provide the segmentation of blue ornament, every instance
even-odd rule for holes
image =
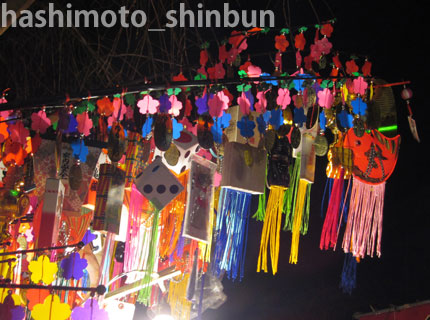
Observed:
[[[270,110],[271,116],[269,120],[269,123],[274,126],[275,130],[277,130],[282,124],[283,126],[283,121],[282,110],[280,109],[276,110]]]
[[[320,128],[321,130],[325,131],[326,125],[326,120],[325,113],[322,111],[319,116]]]
[[[148,117],[145,122],[143,126],[142,127],[142,136],[145,137],[152,131],[153,118],[152,117]]]
[[[251,121],[247,116],[243,116],[241,120],[237,122],[237,127],[239,128],[240,132],[241,135],[246,138],[251,138],[254,134],[254,129],[256,125],[254,121]]]
[[[275,86],[278,86],[278,81],[274,80],[269,80],[269,79],[273,79],[273,77],[268,73],[262,73],[260,76],[261,78],[266,79],[265,82],[271,84]]]
[[[75,141],[71,143],[71,146],[73,151],[73,155],[77,160],[78,158],[81,162],[85,162],[88,154],[89,152],[88,148],[85,145],[83,140],[75,140]]]
[[[350,102],[353,108],[353,112],[354,114],[365,115],[367,109],[367,105],[359,96],[358,98]]]
[[[300,127],[305,121],[306,123],[306,119],[307,119],[304,113],[304,109],[302,108],[295,108],[294,111],[294,123],[298,123]]]
[[[253,95],[251,91],[249,90],[245,92],[245,95],[248,100],[250,104],[250,110],[254,111],[254,104],[255,100]]]
[[[177,139],[179,138],[181,133],[183,129],[184,128],[182,124],[178,122],[175,118],[173,118],[172,123],[173,131],[172,135],[173,139]]]

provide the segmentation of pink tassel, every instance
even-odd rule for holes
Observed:
[[[382,222],[383,220],[383,209],[385,189],[385,182],[378,185],[369,185],[362,182],[357,179],[353,179],[353,184],[347,223],[342,246],[345,252],[352,252],[353,255],[363,258],[366,254],[373,257],[376,241],[376,251],[378,258],[381,254]]]
[[[337,240],[337,228],[339,221],[339,210],[341,202],[344,182],[343,175],[343,170],[340,175],[341,178],[334,180],[332,191],[327,210],[324,223],[320,241],[320,250],[327,250],[330,248],[334,248],[336,244]]]

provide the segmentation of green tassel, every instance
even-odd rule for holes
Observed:
[[[301,229],[301,234],[303,235],[307,234],[308,230],[309,221],[310,205],[310,198],[311,188],[312,184],[310,182],[307,186],[306,195],[306,202],[303,216],[302,220]]]
[[[141,280],[141,284],[146,286],[139,292],[137,300],[141,303],[147,306],[149,305],[151,296],[152,286],[149,286],[149,284],[152,280],[152,275],[154,268],[157,255],[157,250],[159,219],[159,210],[154,211],[153,223],[151,233],[151,239],[149,252],[147,261],[146,266],[147,266],[144,278]]]
[[[301,156],[299,152],[295,161],[294,166],[290,166],[290,174],[291,180],[290,187],[286,189],[284,196],[284,206],[283,211],[286,215],[285,221],[283,229],[284,231],[288,230],[291,231],[294,219],[294,214],[296,202],[298,187],[300,178],[301,160]]]
[[[258,208],[254,215],[251,217],[259,221],[264,221],[266,213],[266,205],[267,193],[267,189],[265,186],[264,191],[264,193],[259,195],[259,199]],[[267,167],[267,160],[266,165],[266,174],[265,176],[267,177],[268,168]]]

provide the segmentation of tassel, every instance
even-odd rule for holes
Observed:
[[[364,183],[357,179],[354,179],[351,194],[351,198],[349,206],[348,218],[342,246],[345,252],[352,252],[353,256],[363,258],[366,254],[373,257],[376,241],[376,253],[379,258],[381,254],[382,225],[383,215],[383,211],[385,188],[385,182],[378,185],[369,185]]]
[[[295,208],[298,189],[300,179],[301,163],[301,157],[300,153],[298,153],[292,170],[290,165],[291,186],[285,191],[284,198],[284,206],[283,211],[286,215],[285,221],[283,229],[284,231],[288,230],[291,231],[293,226],[294,212]]]
[[[260,249],[257,266],[257,272],[260,272],[261,268],[264,272],[268,272],[267,263],[267,247],[270,239],[270,252],[272,267],[272,272],[274,276],[277,272],[278,260],[279,254],[280,232],[281,227],[282,211],[284,204],[284,195],[286,188],[279,186],[271,186],[271,189],[266,210],[266,215],[264,221],[260,245]]]
[[[311,189],[308,187],[309,181],[302,179],[300,179],[299,184],[298,191],[296,199],[292,229],[292,239],[290,257],[289,262],[296,264],[298,259],[298,251],[300,232],[304,233],[304,228],[302,228],[303,217],[309,214],[303,211],[307,211],[305,198],[308,199],[307,195]],[[307,232],[307,225],[306,230]]]
[[[155,264],[157,258],[158,246],[159,231],[158,233],[159,225],[159,215],[160,211],[156,209],[153,215],[151,237],[149,247],[149,252],[147,257],[145,266],[144,270],[146,270],[144,277],[141,281],[141,285],[145,287],[140,290],[137,301],[145,305],[148,305],[150,301],[152,287],[148,285],[152,280],[152,274],[154,270]]]
[[[218,212],[215,232],[216,235],[214,260],[212,266],[212,271],[215,276],[220,277],[225,269],[229,279],[235,280],[240,272],[240,281],[243,277],[246,248],[250,210],[250,206],[252,194],[227,188],[222,188],[220,198],[218,205]]]
[[[190,315],[192,304],[192,302],[186,299],[186,295],[190,274],[184,274],[183,278],[178,281],[174,279],[171,279],[169,286],[168,300],[167,300],[170,306],[171,310],[171,314],[175,319],[182,320],[186,320],[190,319]]]
[[[264,188],[264,193],[259,195],[259,199],[258,208],[254,215],[251,217],[259,221],[264,221],[265,216],[266,212],[266,206],[267,192],[267,188]],[[267,177],[268,170],[267,169],[267,162],[266,165],[266,174],[265,176]]]
[[[340,287],[344,293],[347,293],[351,295],[354,288],[355,290],[356,286],[356,279],[357,265],[357,261],[355,257],[354,257],[349,253],[345,255],[343,268],[342,271],[341,278]]]
[[[337,234],[339,218],[339,214],[341,210],[341,205],[342,193],[344,192],[343,187],[344,182],[343,175],[343,170],[342,170],[339,178],[334,179],[333,186],[324,222],[320,240],[320,250],[327,250],[330,248],[334,248],[337,240]]]

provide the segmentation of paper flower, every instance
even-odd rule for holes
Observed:
[[[85,145],[84,140],[76,140],[71,143],[71,147],[73,151],[73,156],[77,159],[78,159],[82,162],[86,162],[87,155],[89,154],[89,151],[87,146]]]
[[[270,111],[266,111],[266,113],[257,117],[257,127],[258,131],[262,134],[266,131],[267,124],[269,119],[270,119],[270,113],[271,115]],[[267,119],[263,116],[267,114],[269,115],[269,117]]]
[[[68,128],[63,132],[66,133],[73,133],[77,131],[77,128],[78,124],[75,117],[71,114],[69,116]]]
[[[208,60],[208,53],[206,49],[200,51],[200,59],[199,61],[201,66],[205,66]]]
[[[183,106],[182,102],[178,100],[176,95],[171,95],[169,99],[169,100],[171,103],[171,107],[168,112],[170,114],[174,116],[175,117],[179,116],[180,112],[180,111],[183,107]]]
[[[327,23],[322,26],[320,31],[322,35],[324,35],[328,37],[330,37],[333,31],[333,26],[329,23]]]
[[[283,110],[291,103],[291,99],[289,90],[285,88],[279,88],[278,91],[277,103]]]
[[[37,284],[41,281],[47,285],[52,283],[58,270],[58,267],[56,263],[50,261],[49,257],[42,255],[36,260],[30,262],[28,268],[31,273],[31,281]]]
[[[300,67],[302,64],[302,57],[300,53],[300,50],[297,50],[296,53],[295,57],[296,59],[296,63],[297,67]]]
[[[47,128],[51,125],[51,121],[50,120],[46,115],[46,113],[42,110],[40,110],[40,111],[36,113],[32,113],[31,118],[32,122],[31,126],[32,130],[37,131],[38,131],[43,134],[46,133]]]
[[[187,117],[183,117],[183,119],[179,122],[184,126],[184,130],[185,129],[196,136],[197,136],[197,125],[194,124],[189,121]]]
[[[254,110],[254,104],[255,100],[253,95],[251,91],[252,90],[247,90],[246,92],[245,90],[245,95],[247,98],[250,104],[250,109],[253,110]]]
[[[237,122],[237,127],[239,128],[240,132],[241,135],[246,138],[251,138],[253,135],[254,137],[254,129],[256,125],[254,121],[251,121],[247,116],[243,116],[241,120]]]
[[[353,112],[354,114],[365,115],[367,109],[367,105],[360,97],[350,102],[353,108]]]
[[[207,73],[208,71],[209,79],[223,79],[225,76],[225,69],[223,68],[223,64],[220,62],[221,63],[217,63],[214,67],[208,68]]]
[[[224,110],[227,110],[229,101],[229,97],[222,91],[220,91],[210,98],[208,102],[209,108],[209,114],[213,117],[221,117],[223,113]]]
[[[2,121],[6,120],[2,117],[0,117],[0,143],[2,143],[9,137],[8,124],[5,122]]]
[[[353,116],[346,111],[347,110],[343,110],[338,114],[337,118],[338,117],[340,124],[343,128],[349,128],[353,127]]]
[[[182,124],[178,122],[174,117],[172,120],[172,137],[173,139],[177,139],[179,138],[181,133],[183,129],[184,128]]]
[[[153,118],[148,116],[143,126],[142,127],[142,137],[146,137],[152,130]]]
[[[242,51],[247,49],[247,44],[246,39],[242,32],[233,30],[235,31],[232,31],[231,35],[229,39],[229,43],[231,44],[233,48],[237,49],[239,54]]]
[[[323,38],[321,39],[316,41],[315,44],[318,48],[318,51],[322,54],[329,54],[332,48],[332,45],[328,39],[329,38]]]
[[[86,246],[89,242],[90,243],[97,238],[97,235],[93,234],[90,230],[87,230],[82,240],[82,241]]]
[[[84,274],[83,270],[88,266],[88,263],[86,259],[81,259],[79,253],[75,252],[71,254],[66,258],[62,260],[60,265],[63,270],[63,277],[68,280],[72,278],[76,279],[77,280],[82,278]]]
[[[197,113],[200,115],[205,113],[208,112],[209,108],[207,102],[208,98],[207,94],[204,94],[202,97],[196,98]]]
[[[29,228],[31,229],[27,229],[24,234],[25,237],[27,242],[32,242],[34,238],[33,232],[33,228]]]
[[[271,115],[269,122],[275,129],[276,131],[283,123],[282,110],[278,109],[276,110],[272,110],[270,111]]]
[[[237,100],[241,113],[245,115],[249,115],[250,113],[250,103],[247,97],[243,91],[240,96],[237,99]]]
[[[318,99],[318,104],[322,107],[327,108],[331,108],[331,105],[332,107],[334,101],[334,97],[330,89],[326,88],[317,93]]]
[[[355,60],[352,59],[352,60],[346,62],[346,72],[351,75],[353,73],[358,72],[359,69],[357,65],[356,64]]]
[[[255,108],[258,113],[264,113],[266,110],[267,104],[267,100],[265,94],[267,92],[263,91],[258,91],[256,95],[256,97],[258,100],[259,101],[255,103]]]
[[[364,95],[366,90],[368,86],[367,82],[365,81],[363,77],[358,77],[358,78],[353,80],[353,89],[354,93],[362,95]]]
[[[362,67],[361,71],[362,71],[363,76],[367,76],[365,77],[371,76],[371,71],[372,63],[367,60],[366,60]]]
[[[91,128],[93,127],[93,123],[91,119],[89,118],[88,113],[89,112],[84,112],[82,113],[77,115],[76,118],[77,124],[78,122],[77,128],[79,132],[85,136],[88,136],[90,133]]]
[[[219,47],[218,54],[218,58],[221,63],[224,63],[228,56],[227,50],[226,49],[226,45],[222,45]]]
[[[124,103],[123,99],[118,97],[115,97],[113,100],[113,106],[114,110],[113,111],[112,116],[116,121],[120,121],[123,120],[125,115],[127,111],[127,107]]]
[[[289,43],[286,38],[285,35],[282,34],[282,35],[275,36],[275,48],[281,51],[281,52],[285,52],[287,47],[289,46]]]
[[[222,117],[218,118],[214,117],[213,119],[215,124],[211,127],[211,131],[213,135],[213,138],[216,143],[222,143],[222,136],[223,130],[229,126],[230,125],[231,115],[228,113],[224,113]]]
[[[108,314],[106,310],[100,308],[97,300],[95,299],[90,299],[85,302],[85,303],[83,307],[75,307],[72,312],[71,315],[71,319],[74,320],[85,320],[89,319],[94,320],[109,320]]]
[[[298,50],[303,51],[306,43],[306,40],[303,33],[301,32],[295,36],[295,46]]]
[[[114,110],[114,107],[111,100],[107,97],[103,97],[105,98],[100,99],[97,101],[98,113],[101,115],[107,116],[111,116]]]
[[[294,123],[296,123],[300,125],[305,122],[306,122],[306,117],[304,113],[304,109],[303,108],[297,109],[298,108],[294,109]]]
[[[158,107],[160,104],[160,102],[155,99],[151,98],[153,97],[149,95],[145,95],[142,99],[137,102],[137,105],[141,114],[145,114],[149,113],[150,114],[154,114],[158,111]]]
[[[38,304],[34,306],[32,312],[32,316],[34,320],[44,320],[48,319],[53,320],[65,320],[69,318],[71,314],[70,306],[68,304],[60,302],[60,298],[56,295],[49,295],[44,300],[43,304]]]
[[[23,320],[25,316],[25,309],[21,306],[16,306],[15,299],[11,296],[17,296],[15,295],[8,294],[4,299],[2,303],[0,303],[0,313],[1,319],[16,320]]]
[[[29,130],[25,128],[22,122],[18,121],[14,124],[9,124],[8,129],[10,133],[10,137],[12,141],[20,143],[21,145],[25,145],[27,137],[30,135]]]
[[[171,107],[171,103],[167,94],[163,94],[159,99],[159,111],[163,113],[167,113],[170,109]]]

